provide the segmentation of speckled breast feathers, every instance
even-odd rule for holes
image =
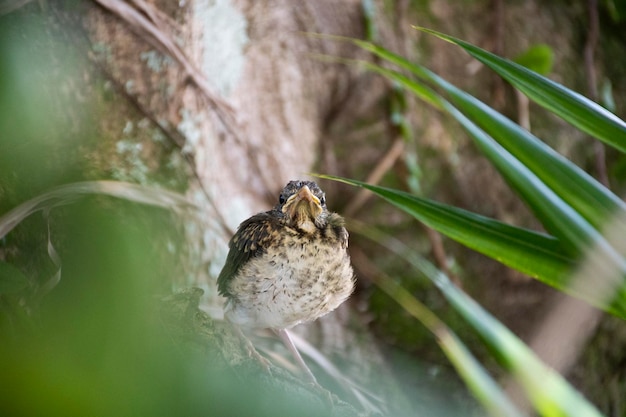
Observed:
[[[348,237],[342,217],[327,210],[323,191],[312,181],[292,181],[284,188],[274,209],[253,216],[241,224],[229,244],[230,249],[226,263],[218,279],[218,292],[228,298],[224,316],[230,321],[243,326],[282,329],[291,327],[301,322],[314,320],[333,310],[349,297],[354,288],[354,276],[347,251]]]

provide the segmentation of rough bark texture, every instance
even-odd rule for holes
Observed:
[[[330,111],[338,105],[361,75],[358,71],[347,66],[323,61],[314,55],[355,57],[356,52],[349,44],[310,37],[307,32],[362,37],[363,19],[359,2],[257,2],[197,1],[177,10],[157,2],[151,7],[168,12],[177,22],[174,31],[167,25],[164,35],[177,40],[190,60],[206,78],[214,94],[221,96],[224,113],[218,115],[199,89],[191,83],[179,64],[155,48],[150,36],[137,36],[142,30],[132,26],[118,16],[95,7],[90,11],[87,24],[93,44],[100,53],[97,60],[116,84],[137,103],[150,119],[165,128],[193,158],[201,186],[213,202],[220,215],[208,214],[218,221],[223,218],[231,230],[246,216],[275,204],[276,192],[290,179],[301,177],[311,169],[317,158],[320,135]],[[219,265],[222,260],[218,254],[224,251],[224,236],[215,235],[215,229],[209,229],[205,236],[206,252]],[[362,96],[364,109],[377,100],[378,95],[371,89]],[[210,270],[215,275],[217,266]]]
[[[223,263],[229,235],[243,219],[274,204],[278,190],[290,179],[302,178],[311,170],[318,157],[321,136],[331,115],[337,117],[348,97],[360,106],[346,110],[352,117],[370,109],[384,91],[384,82],[368,83],[366,92],[354,94],[360,81],[373,79],[355,68],[322,60],[316,54],[352,58],[365,56],[346,43],[309,36],[308,32],[329,34],[359,38],[363,36],[363,17],[360,1],[324,2],[195,1],[178,10],[170,8],[167,1],[148,6],[166,12],[177,23],[162,26],[163,36],[175,38],[190,61],[206,77],[212,93],[220,97],[217,109],[183,70],[181,63],[162,53],[163,49],[151,34],[130,24],[129,14],[107,6],[108,2],[101,2],[110,10],[94,7],[87,14],[87,26],[92,45],[97,45],[96,61],[115,85],[151,122],[159,125],[192,159],[198,181],[192,181],[188,192],[192,199],[204,208],[205,215],[197,228],[189,229],[189,242],[197,242],[196,264],[191,281],[180,282],[179,286],[197,285],[208,290],[203,306],[219,319],[222,301],[214,289],[214,281]],[[381,375],[372,368],[357,365],[366,357],[375,358],[377,354],[373,343],[352,343],[358,333],[368,339],[362,324],[353,324],[354,332],[345,328],[353,320],[347,312],[320,321],[308,332],[327,354],[337,354],[337,358],[354,358],[346,364],[358,372],[364,384]]]

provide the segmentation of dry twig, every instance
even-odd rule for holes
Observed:
[[[376,184],[381,180],[384,175],[393,165],[402,154],[404,150],[404,139],[399,136],[395,140],[390,148],[377,164],[365,181],[370,184]],[[345,209],[345,215],[349,217],[353,216],[363,205],[372,194],[369,190],[362,189]]]

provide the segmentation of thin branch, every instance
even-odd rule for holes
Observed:
[[[444,272],[457,287],[462,288],[462,283],[458,276],[451,271],[448,265],[447,257],[446,252],[444,248],[442,238],[440,233],[424,225],[424,229],[426,230],[428,238],[431,244],[432,252],[434,258],[438,268]]]
[[[175,21],[170,17],[166,14],[142,0],[131,0],[139,10],[145,14],[160,30],[165,31],[166,29],[172,32],[177,30],[177,25]]]
[[[365,181],[370,184],[378,184],[386,172],[394,165],[396,161],[402,154],[404,150],[404,139],[399,135],[395,140],[390,148],[386,153],[379,161]],[[362,189],[346,208],[344,212],[346,216],[351,217],[359,210],[372,194],[369,190]]]

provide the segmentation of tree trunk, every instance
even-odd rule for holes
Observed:
[[[202,209],[202,219],[196,227],[188,227],[188,241],[195,247],[196,261],[192,281],[178,281],[178,287],[197,286],[207,290],[203,306],[217,318],[221,316],[222,299],[216,293],[214,281],[221,268],[232,232],[242,220],[275,204],[278,192],[288,180],[306,177],[318,159],[324,132],[330,120],[344,117],[353,118],[369,111],[385,91],[385,83],[351,66],[329,62],[327,57],[364,58],[351,44],[312,35],[317,33],[362,38],[365,24],[360,1],[220,1],[197,0],[178,8],[165,0],[152,3],[136,0],[128,3],[109,0],[96,0],[86,13],[85,24],[96,64],[118,92],[113,109],[121,100],[124,107],[134,107],[138,112],[131,116],[125,109],[101,115],[101,126],[118,125],[113,131],[124,131],[129,125],[158,128],[181,149],[194,172],[187,193]],[[378,355],[373,343],[353,343],[358,339],[371,339],[363,325],[346,328],[352,316],[345,310],[308,327],[307,338],[328,352],[339,352],[338,357],[351,358],[357,363],[370,363]],[[363,382],[382,376],[368,367],[354,367]]]

